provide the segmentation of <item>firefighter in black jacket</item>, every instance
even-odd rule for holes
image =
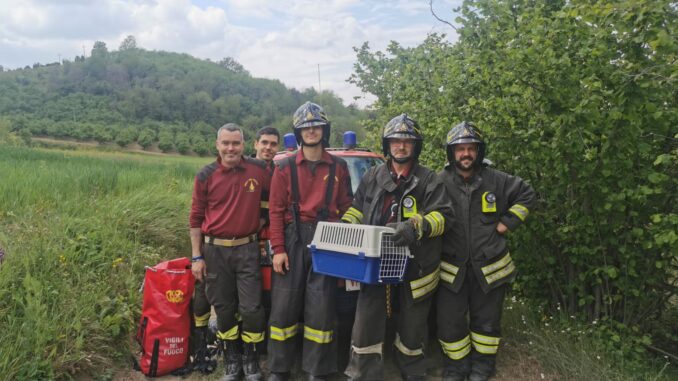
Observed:
[[[463,122],[450,130],[447,136],[447,152],[448,164],[439,175],[452,202],[456,218],[444,235],[440,278],[442,283],[438,293],[438,338],[445,354],[443,380],[447,381],[464,380],[480,381],[489,379],[495,372],[495,360],[500,338],[500,321],[503,301],[508,284],[515,277],[515,267],[507,246],[506,234],[520,226],[525,220],[534,203],[535,195],[533,189],[521,179],[482,165],[487,146],[473,123]]]
[[[383,148],[385,156],[390,157],[387,163],[372,168],[363,176],[352,204],[341,219],[345,222],[395,227],[396,231],[393,237],[395,245],[408,245],[414,257],[409,264],[405,276],[405,282],[399,286],[361,284],[352,336],[350,359],[345,373],[354,380],[383,380],[383,353],[386,319],[390,316],[392,303],[397,298],[400,305],[400,310],[395,341],[395,358],[405,380],[423,380],[426,373],[426,365],[424,361],[424,344],[427,338],[427,315],[439,281],[441,242],[441,237],[445,229],[446,219],[450,219],[451,207],[445,195],[444,187],[433,171],[418,164],[417,160],[423,143],[418,124],[405,114],[392,119],[385,127],[383,135]]]

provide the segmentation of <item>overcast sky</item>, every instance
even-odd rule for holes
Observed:
[[[104,41],[110,50],[117,50],[122,40],[129,35],[135,36],[138,46],[145,49],[187,53],[196,57],[216,61],[228,56],[236,59],[255,77],[279,79],[288,86],[300,89],[311,87],[318,89],[318,65],[320,65],[320,85],[322,90],[331,89],[348,104],[357,96],[363,95],[360,90],[346,81],[352,72],[356,56],[353,50],[367,40],[373,50],[383,50],[392,39],[407,47],[419,45],[429,32],[445,33],[450,41],[457,38],[452,28],[436,20],[430,13],[428,0],[331,0],[324,1],[302,0],[94,0],[31,0],[0,0],[0,66],[13,69],[36,63],[57,62],[59,58],[72,60],[76,55],[89,54],[95,40]],[[434,9],[438,16],[452,22],[455,17],[453,10],[462,0],[434,0]],[[357,102],[364,106],[369,99]]]

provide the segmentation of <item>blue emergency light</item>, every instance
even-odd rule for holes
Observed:
[[[355,132],[351,131],[346,131],[343,135],[343,147],[347,149],[352,149],[356,147],[357,145],[357,136]]]
[[[284,144],[285,150],[290,151],[294,151],[297,147],[297,143],[295,135],[292,133],[288,133],[284,135]]]

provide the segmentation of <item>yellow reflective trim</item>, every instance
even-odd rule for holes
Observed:
[[[471,339],[475,342],[482,344],[497,346],[499,345],[501,339],[500,337],[496,337],[484,335],[475,332],[471,332]]]
[[[264,332],[262,332],[256,333],[243,331],[241,336],[244,343],[258,343],[263,341],[264,339]]]
[[[196,327],[204,327],[208,325],[210,317],[210,311],[205,314],[200,316],[194,314],[194,323]]]
[[[398,333],[396,333],[395,342],[394,340],[394,345],[399,351],[405,355],[410,356],[418,356],[423,355],[423,348],[413,349],[407,348],[402,342]]]
[[[453,265],[449,263],[442,261],[441,262],[441,268],[442,270],[452,274],[455,275],[458,273],[459,267]]]
[[[304,326],[304,338],[317,343],[323,344],[332,343],[333,330],[327,331],[318,330],[307,327],[309,326]]]
[[[223,340],[236,340],[238,337],[239,329],[237,324],[233,327],[225,332],[218,331],[216,335],[218,339]]]
[[[363,217],[363,214],[357,209],[353,207],[350,207],[344,214],[340,220],[345,221],[352,224],[359,224]]]
[[[418,289],[414,290],[412,290],[412,294],[414,299],[417,299],[433,291],[437,288],[439,281],[440,277],[436,277],[432,282]],[[439,274],[439,271],[437,271],[436,274]]]
[[[260,201],[260,208],[265,209],[269,209],[269,205],[268,201]]]
[[[467,336],[461,340],[454,342],[449,343],[439,340],[439,341],[444,352],[450,359],[457,360],[461,359],[470,353],[471,347],[471,343],[470,336]]]
[[[488,284],[490,284],[496,281],[509,275],[515,270],[515,266],[513,262],[511,262],[510,264],[503,269],[485,277]]]
[[[456,277],[455,275],[452,275],[446,272],[441,272],[440,276],[441,280],[450,284],[453,284]]]
[[[507,253],[506,255],[497,261],[491,264],[481,268],[482,271],[484,275],[487,275],[494,272],[499,269],[506,266],[508,264],[512,261],[510,254],[511,253]]]
[[[415,289],[423,286],[429,283],[435,278],[437,277],[440,270],[440,266],[431,273],[423,277],[410,282],[411,289]]]
[[[280,341],[284,341],[295,336],[297,333],[299,324],[298,323],[291,326],[284,328],[280,328],[273,326],[270,327],[270,333],[269,337],[274,340]]]
[[[433,237],[438,236],[442,234],[444,230],[444,218],[441,213],[437,212],[438,211],[433,211],[428,214],[424,217],[428,222],[431,228],[430,232],[429,237]]]
[[[472,343],[475,350],[480,353],[485,354],[496,354],[498,350],[498,346],[490,346],[477,343],[474,340]]]
[[[431,213],[433,214],[433,215],[439,223],[438,226],[437,236],[441,235],[444,233],[445,223],[445,219],[441,213],[437,211]]]
[[[529,214],[529,209],[524,206],[520,204],[515,204],[508,210],[517,216],[521,221],[525,220]]]
[[[359,219],[362,219],[363,217],[363,213],[359,210],[353,207],[351,207],[345,212],[352,215]]]

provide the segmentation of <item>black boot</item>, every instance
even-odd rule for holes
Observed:
[[[220,381],[238,381],[242,372],[242,356],[237,344],[236,340],[223,340],[224,352],[224,370],[225,368],[224,376]]]
[[[211,374],[216,368],[216,360],[212,359],[212,355],[208,347],[208,332],[207,327],[196,327],[194,333],[192,346],[193,350],[192,355],[193,353],[192,369],[200,372],[204,374]]]
[[[258,354],[256,350],[256,343],[243,343],[243,368],[245,376],[245,381],[262,381],[263,378],[259,364]]]

